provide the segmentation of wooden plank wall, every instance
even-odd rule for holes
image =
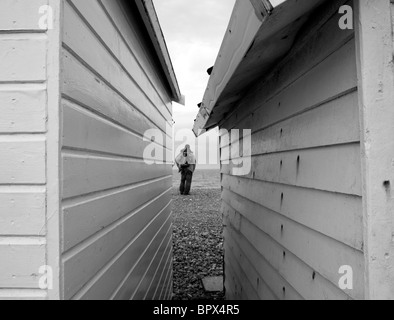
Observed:
[[[313,16],[290,53],[268,77],[264,78],[251,89],[234,112],[223,124],[224,129],[252,129],[252,170],[249,175],[240,177],[232,176],[232,165],[222,164],[223,210],[225,218],[225,241],[226,287],[228,298],[249,299],[364,299],[364,272],[360,135],[355,39],[353,30],[339,30],[338,0]],[[354,289],[343,291],[339,288],[340,266],[352,266],[354,274]],[[227,161],[230,147],[225,136],[221,140],[222,161]],[[235,146],[243,141],[231,144]]]
[[[62,256],[64,299],[169,299],[172,294],[172,271],[171,168],[169,164],[149,166],[143,162],[143,152],[148,143],[143,141],[144,132],[149,129],[158,129],[163,135],[172,124],[172,109],[171,100],[153,58],[136,11],[125,14],[121,1],[107,0],[64,0],[64,15],[62,61],[62,206],[63,233]],[[172,145],[166,142],[160,146],[163,151],[171,149]],[[171,130],[166,139],[171,138]]]
[[[3,0],[0,4],[0,154],[0,299],[46,299],[47,291],[39,289],[39,268],[48,264],[46,253],[47,232],[46,217],[47,180],[46,163],[47,141],[47,75],[49,71],[47,67],[48,32],[39,28],[39,7],[48,4],[48,0],[24,0],[20,1]]]

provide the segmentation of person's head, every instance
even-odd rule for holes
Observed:
[[[184,157],[188,157],[188,155],[192,153],[190,145],[186,145],[185,147],[181,152],[181,153]]]
[[[183,150],[183,155],[186,156],[191,152],[191,148],[190,145],[186,145],[184,149]]]

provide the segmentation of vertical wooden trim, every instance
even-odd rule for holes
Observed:
[[[357,50],[357,61],[359,84],[359,92],[361,123],[361,141],[363,173],[363,199],[365,270],[366,299],[394,299],[394,172],[394,84],[392,30],[390,8],[390,0],[355,0],[355,19]]]
[[[49,4],[53,10],[53,29],[47,31],[48,38],[47,51],[47,106],[48,110],[47,133],[47,228],[48,232],[47,237],[47,262],[53,271],[53,289],[48,291],[48,299],[53,300],[62,299],[61,278],[60,251],[61,238],[60,235],[60,168],[61,151],[60,112],[60,59],[61,37],[61,13],[64,0],[48,0]]]

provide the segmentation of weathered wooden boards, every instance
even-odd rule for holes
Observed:
[[[143,141],[144,131],[155,128],[166,135],[171,124],[171,100],[154,62],[152,55],[136,19],[138,13],[133,8],[123,7],[120,1],[106,0],[92,2],[72,0],[64,2],[64,23],[62,57],[62,155],[63,197],[62,208],[63,230],[62,255],[64,299],[139,299],[168,298],[171,294],[171,252],[171,226],[170,207],[172,182],[170,164],[150,166],[144,163],[143,154],[148,142]],[[168,141],[171,137],[167,135],[167,140],[157,144],[165,152],[173,146]]]
[[[245,52],[251,47],[254,38],[262,23],[261,16],[257,16],[254,6],[250,1],[242,2],[237,1],[234,9],[238,13],[232,16],[224,41],[220,50],[220,53],[215,64],[220,70],[214,70],[214,74],[220,74],[220,76],[211,77],[205,94],[204,103],[196,120],[194,131],[198,135],[198,130],[203,128],[207,122],[218,97],[215,95],[221,93],[236,70],[239,64],[245,56]],[[244,29],[242,26],[246,26]]]
[[[38,10],[43,5],[48,4],[48,1],[40,0],[19,1],[3,0],[0,5],[0,109],[1,113],[0,122],[0,233],[0,299],[43,299],[47,297],[47,291],[39,289],[40,267],[48,264],[47,243],[48,226],[46,222],[47,212],[47,169],[46,164],[47,142],[47,74],[52,71],[47,66],[48,36],[47,30],[41,30],[38,25],[40,16]]]
[[[2,100],[2,116],[0,119],[0,132],[5,133],[26,133],[30,132],[39,133],[44,133],[46,130],[46,106],[45,108],[46,93],[45,86],[41,84],[21,84],[17,85],[7,84],[9,85],[3,84],[0,88],[0,93]]]
[[[54,29],[50,31],[39,29],[39,8],[49,3],[43,0],[15,1],[4,0],[0,6],[0,95],[2,116],[0,120],[0,147],[2,154],[0,161],[0,253],[2,260],[0,267],[0,298],[60,298],[91,299],[168,298],[171,294],[171,229],[170,208],[171,168],[167,163],[151,167],[144,163],[143,154],[148,142],[143,141],[144,132],[154,127],[164,134],[165,140],[156,142],[165,155],[171,148],[172,107],[170,95],[155,62],[156,57],[147,44],[150,40],[146,38],[137,22],[138,10],[123,6],[122,1],[48,1],[54,12]],[[54,291],[39,290],[39,268],[47,264],[53,269]],[[61,44],[59,30],[63,31]]]
[[[3,0],[2,3],[2,9],[0,15],[0,29],[5,31],[9,31],[10,33],[22,31],[40,32],[41,31],[38,27],[38,23],[40,15],[38,10],[42,6],[48,4],[48,0],[13,1],[15,0]]]
[[[224,135],[221,143],[223,203],[226,225],[226,286],[230,297],[241,298],[257,297],[263,299],[361,299],[365,298],[364,283],[364,241],[362,207],[362,180],[358,94],[357,87],[356,47],[353,30],[342,31],[338,26],[339,14],[330,7],[331,17],[323,10],[311,18],[289,55],[267,76],[254,85],[240,102],[238,108],[223,121],[223,129],[252,129],[252,170],[248,175],[240,177],[231,176],[233,165],[225,162],[237,156],[230,147],[239,145],[242,151],[243,140],[230,142]],[[339,287],[339,268],[350,264],[354,272],[354,289],[342,291]]]
[[[194,130],[196,136],[200,134],[199,130],[212,128],[221,123],[224,117],[234,109],[250,86],[258,79],[271,70],[272,66],[285,56],[292,46],[299,30],[307,20],[309,14],[324,1],[289,1],[284,5],[276,7],[271,13],[270,5],[261,1],[238,1],[235,6],[234,12],[217,59],[213,73],[210,78],[207,89],[205,93],[202,107],[196,119]]]
[[[87,299],[169,298],[172,293],[171,222],[170,191],[172,185],[170,159],[164,159],[163,165],[149,166],[145,163],[144,151],[149,142],[143,140],[145,132],[150,129],[156,129],[164,135],[155,142],[165,156],[171,155],[172,97],[179,100],[180,94],[167,52],[153,52],[150,39],[140,23],[140,16],[149,13],[139,11],[134,1],[130,6],[123,1],[39,0],[3,0],[0,7],[0,107],[2,114],[0,121],[0,235],[0,299],[14,298]],[[42,285],[42,267],[48,271],[50,290]],[[46,11],[48,27],[39,23]],[[169,73],[170,79],[163,79],[163,67]],[[165,65],[156,62],[157,58],[166,58]]]

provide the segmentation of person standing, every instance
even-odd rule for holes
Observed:
[[[181,178],[180,191],[181,195],[189,195],[190,193],[192,183],[193,175],[195,171],[196,167],[196,159],[191,149],[190,145],[186,145],[185,148],[181,152],[176,158],[176,163],[180,174],[181,172]]]

